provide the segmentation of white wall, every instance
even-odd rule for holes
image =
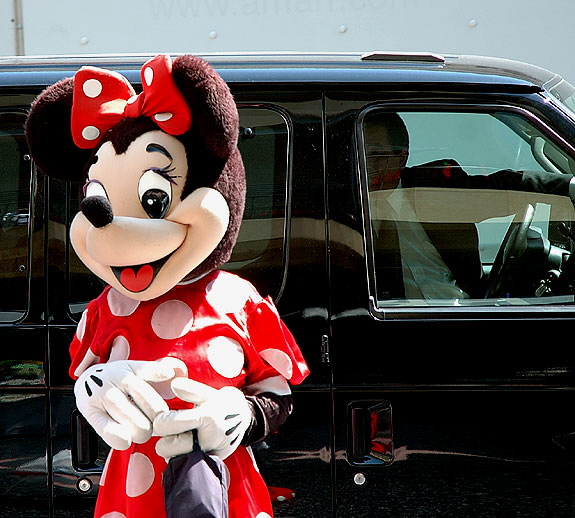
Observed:
[[[545,2],[534,0],[93,0],[22,0],[25,54],[36,54],[122,52],[192,52],[270,50],[334,51],[409,50],[490,55],[528,61],[560,73],[575,84],[573,23],[575,19],[575,0],[549,0]],[[0,54],[12,54],[14,45],[6,46],[10,31],[0,30]],[[7,6],[12,7],[12,1],[0,0],[0,27],[6,27]]]
[[[5,0],[0,0],[0,55],[13,54],[15,51],[15,38],[16,22],[14,19],[14,15],[13,2]]]

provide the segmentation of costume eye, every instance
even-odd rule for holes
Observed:
[[[164,217],[170,208],[171,203],[172,191],[170,181],[161,175],[155,169],[151,169],[144,172],[140,179],[138,186],[138,192],[141,204],[146,213],[153,219],[159,219]]]

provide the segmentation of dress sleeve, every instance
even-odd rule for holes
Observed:
[[[293,385],[299,384],[309,375],[309,369],[293,336],[287,327],[280,318],[276,308],[271,299],[267,297],[256,304],[248,316],[247,325],[250,338],[253,346],[261,358]]]
[[[100,362],[100,351],[92,349],[94,329],[97,321],[98,308],[95,300],[89,303],[82,315],[69,348],[71,362],[69,370],[69,374],[72,379],[76,379],[89,367]]]

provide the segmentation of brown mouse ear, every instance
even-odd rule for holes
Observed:
[[[82,150],[74,144],[71,134],[71,114],[73,90],[73,78],[67,78],[49,87],[40,94],[32,104],[26,123],[25,130],[30,153],[40,171],[47,175],[64,180],[81,181],[85,166],[92,154],[93,150]]]
[[[227,160],[237,145],[239,129],[239,120],[235,102],[227,84],[209,64],[200,58],[190,55],[184,55],[174,59],[172,67],[173,79],[189,105],[192,115],[192,130],[200,139],[208,152],[220,160]]]
[[[172,66],[173,77],[190,108],[192,117],[192,128],[182,137],[190,144],[185,146],[192,151],[188,157],[190,170],[202,172],[199,174],[189,174],[184,193],[190,192],[199,186],[211,186],[222,194],[227,201],[230,212],[230,219],[227,231],[217,247],[207,259],[192,272],[191,276],[196,277],[220,266],[228,260],[236,240],[243,214],[246,188],[244,167],[238,147],[239,125],[239,117],[235,102],[227,84],[209,64],[200,58],[190,55],[185,55],[174,59]]]

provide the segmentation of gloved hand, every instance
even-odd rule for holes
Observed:
[[[181,399],[195,404],[193,409],[175,410],[159,414],[154,421],[154,433],[164,436],[156,443],[156,452],[166,459],[192,451],[194,446],[192,430],[197,428],[199,445],[203,451],[217,455],[223,460],[233,453],[240,444],[245,433],[251,422],[252,416],[251,408],[242,392],[234,387],[225,387],[217,389],[188,378],[176,377],[171,384],[172,391]]]
[[[75,383],[74,390],[78,409],[94,429],[108,445],[117,450],[125,450],[133,443],[144,443],[151,437],[153,429],[152,423],[159,413],[168,411],[167,403],[148,382],[160,382],[172,379],[175,375],[174,368],[165,362],[155,361],[138,361],[124,360],[94,365],[86,370]]]

